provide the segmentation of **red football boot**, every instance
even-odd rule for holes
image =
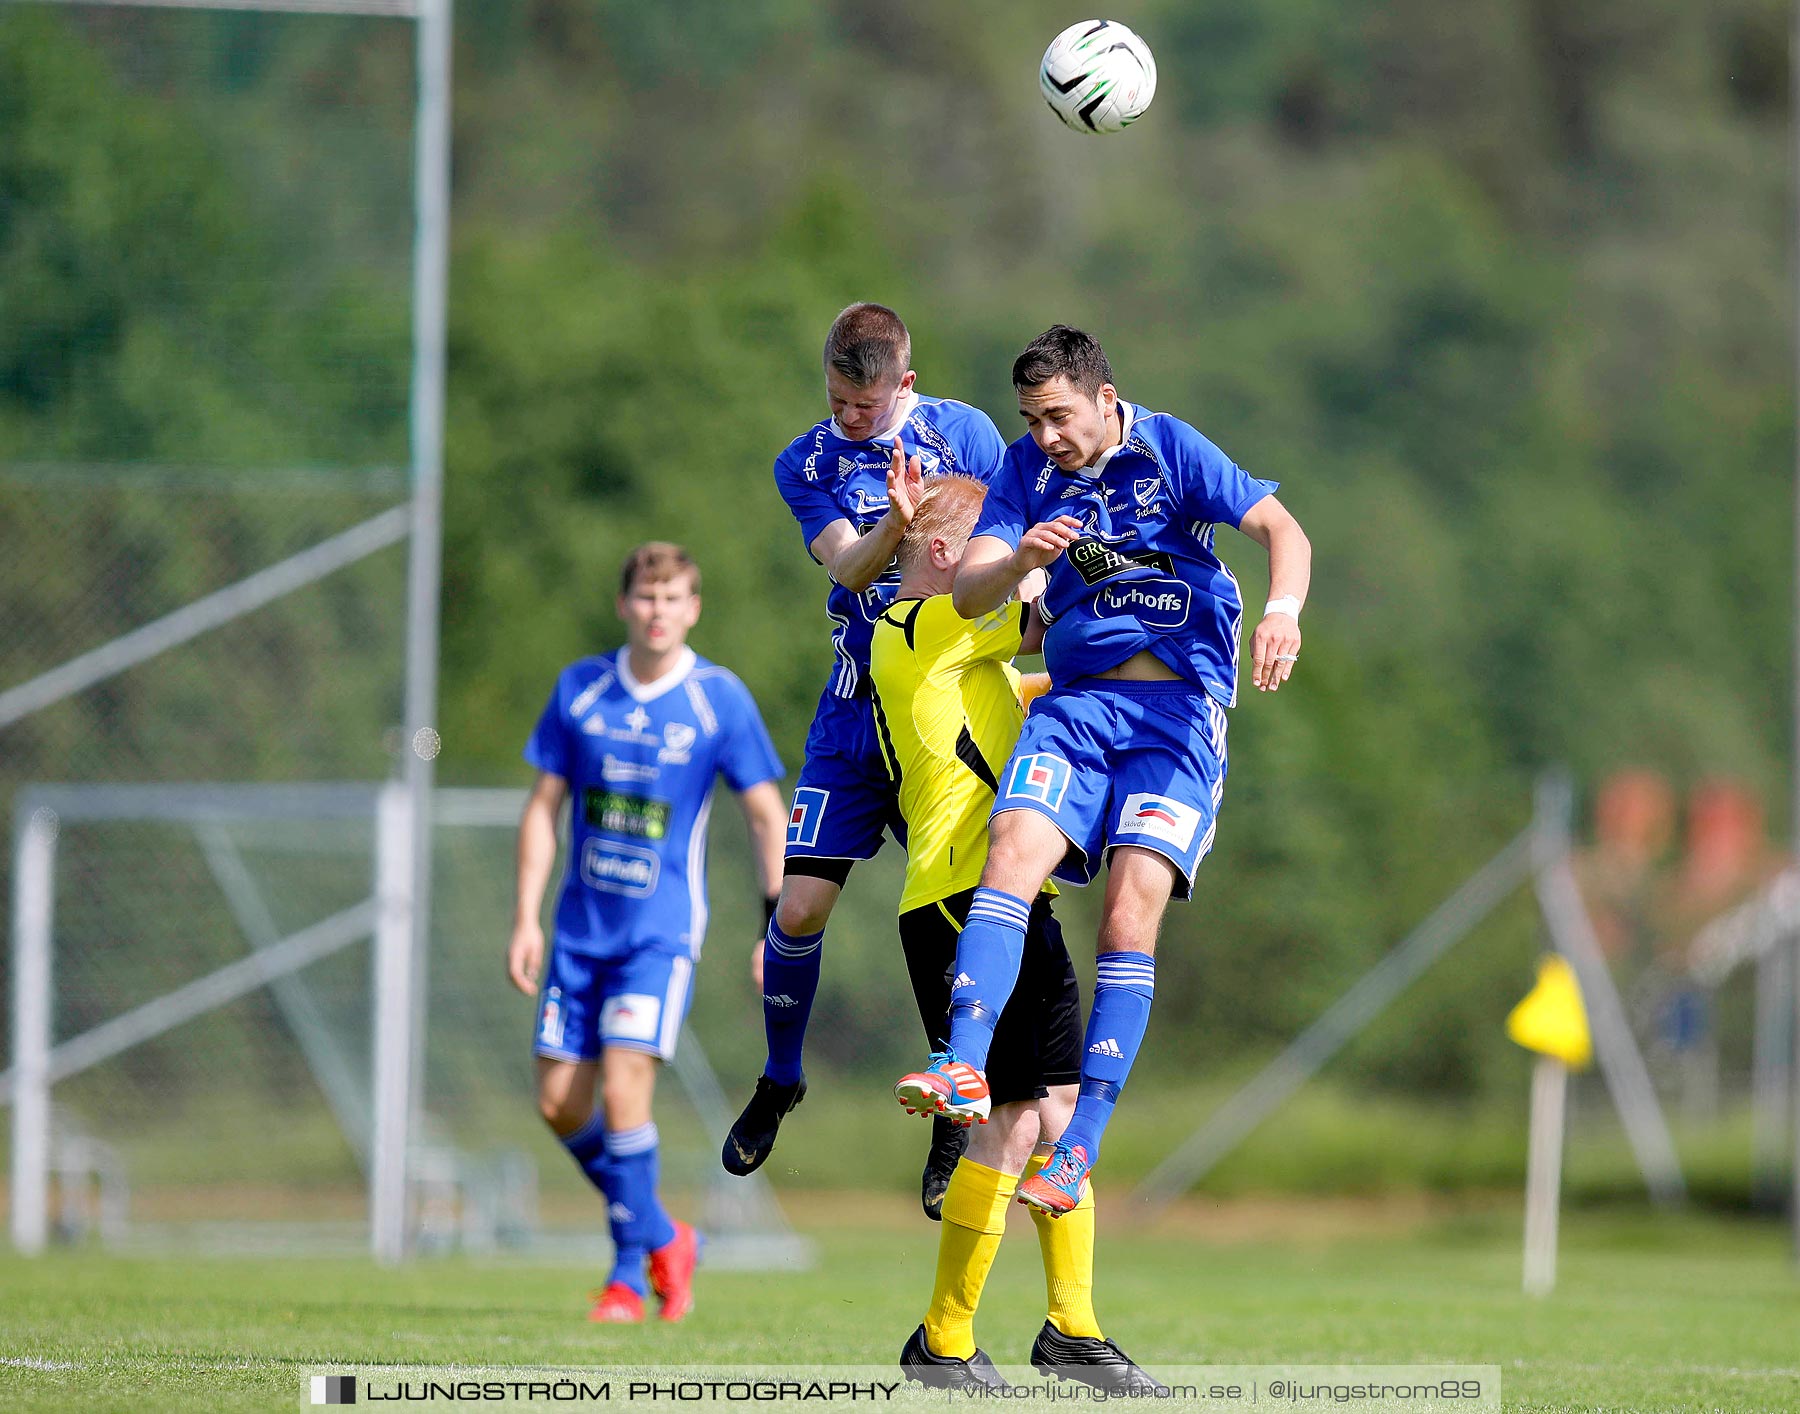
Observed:
[[[613,1282],[595,1296],[594,1304],[588,1316],[590,1323],[638,1323],[645,1318],[644,1298],[622,1282]]]
[[[683,1319],[694,1307],[693,1282],[702,1243],[700,1236],[690,1224],[674,1220],[675,1235],[668,1243],[650,1253],[648,1263],[649,1280],[652,1288],[661,1299],[660,1319],[671,1322]]]

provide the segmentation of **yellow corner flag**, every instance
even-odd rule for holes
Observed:
[[[1578,982],[1568,962],[1558,955],[1547,955],[1539,961],[1537,981],[1530,993],[1512,1009],[1505,1021],[1508,1038],[1527,1049],[1559,1060],[1572,1069],[1585,1069],[1592,1061],[1592,1042]]]

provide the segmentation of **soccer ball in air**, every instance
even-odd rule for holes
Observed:
[[[1149,107],[1156,89],[1156,64],[1147,44],[1121,22],[1087,19],[1065,29],[1049,44],[1040,67],[1040,88],[1050,108],[1063,123],[1080,133],[1101,134],[1119,131],[1140,117]]]

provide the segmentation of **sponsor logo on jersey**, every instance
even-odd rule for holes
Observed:
[[[608,753],[604,755],[602,765],[602,779],[608,783],[631,784],[647,784],[656,780],[661,775],[657,766],[624,760]]]
[[[641,705],[634,706],[632,711],[625,716],[624,721],[631,730],[638,733],[643,733],[649,724],[650,719],[649,715]]]
[[[809,787],[796,788],[791,808],[787,834],[787,845],[791,847],[812,848],[816,846],[821,823],[829,798],[829,790]]]
[[[1102,589],[1096,597],[1096,612],[1102,616],[1128,616],[1137,618],[1147,628],[1164,632],[1176,630],[1186,624],[1192,604],[1192,588],[1181,581],[1170,579],[1148,579],[1131,581]]]
[[[603,1039],[633,1041],[652,1044],[657,1043],[663,1003],[661,998],[651,994],[622,993],[608,998],[602,1006],[600,1021],[600,1033]]]
[[[658,840],[666,838],[672,809],[671,802],[603,788],[586,788],[583,793],[584,814],[589,826],[604,833]]]
[[[871,519],[885,514],[889,504],[885,491],[878,495],[870,493],[866,487],[857,487],[854,492],[850,509],[855,517]]]
[[[659,762],[675,765],[689,764],[691,749],[698,735],[696,728],[688,724],[671,722],[664,725],[664,744],[658,755]]]
[[[1111,577],[1141,568],[1155,568],[1168,575],[1174,575],[1173,561],[1168,554],[1158,551],[1125,552],[1111,547],[1098,538],[1082,538],[1068,549],[1068,558],[1087,584],[1092,585]]]
[[[1006,794],[1007,798],[1021,798],[1037,800],[1052,810],[1060,809],[1070,777],[1069,763],[1061,757],[1046,753],[1021,756],[1015,760],[1009,772]]]
[[[1034,489],[1036,494],[1042,494],[1047,488],[1052,476],[1056,469],[1055,462],[1047,459],[1039,474]],[[1080,488],[1078,483],[1062,493],[1065,498]]]
[[[1147,836],[1164,841],[1183,851],[1190,848],[1202,819],[1200,811],[1188,805],[1157,794],[1137,793],[1129,795],[1125,801],[1114,833],[1115,837],[1132,834]]]
[[[660,859],[652,851],[591,837],[585,842],[580,860],[581,876],[586,884],[597,890],[634,897],[649,896],[655,889],[660,871]]]
[[[591,736],[599,736],[606,733],[606,724],[602,714],[595,712],[581,722],[580,730],[583,734]]]

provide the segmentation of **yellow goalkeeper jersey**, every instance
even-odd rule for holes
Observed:
[[[1019,692],[1020,675],[1009,662],[1021,647],[1026,608],[1016,601],[973,621],[958,616],[948,595],[894,601],[875,622],[871,647],[871,672],[878,737],[889,772],[898,784],[899,806],[908,828],[907,868],[900,912],[937,902],[978,885],[988,850],[988,821],[999,779],[1017,741],[1024,715]]]

